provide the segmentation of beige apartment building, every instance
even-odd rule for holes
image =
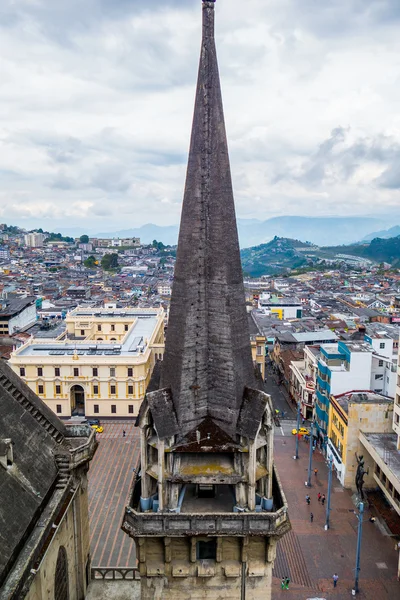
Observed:
[[[373,481],[373,486],[378,486],[386,499],[396,512],[400,521],[400,361],[399,359],[397,370],[397,385],[393,408],[393,413],[392,431],[387,433],[376,433],[377,429],[371,433],[364,431],[363,426],[359,434],[359,438],[363,450],[367,465],[371,465],[370,475],[372,475]],[[400,579],[400,553],[399,551],[398,576]]]
[[[9,363],[11,367],[48,406],[60,417],[79,415],[90,417],[131,417],[137,415],[156,361],[162,360],[164,349],[164,309],[142,309],[132,308],[116,309],[78,308],[67,315],[65,332],[56,339],[33,338],[12,353]]]

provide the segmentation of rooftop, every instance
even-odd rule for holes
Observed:
[[[397,435],[394,433],[368,433],[360,432],[360,433],[372,447],[374,450],[393,473],[398,480],[400,480],[400,450],[397,450]]]
[[[367,390],[365,391],[353,391],[338,395],[339,396],[334,396],[336,403],[340,405],[347,413],[348,411],[349,404],[393,404],[393,399],[378,393],[372,392]]]
[[[23,310],[28,306],[32,305],[36,300],[34,296],[29,296],[25,298],[19,298],[3,299],[3,305],[0,304],[0,317],[11,317],[19,313]]]
[[[82,356],[129,356],[134,357],[144,353],[153,334],[157,325],[158,321],[162,315],[162,311],[158,310],[149,310],[143,311],[139,309],[130,309],[129,314],[134,319],[132,325],[126,335],[120,343],[111,343],[96,341],[82,341],[78,340],[70,341],[59,341],[53,340],[49,342],[35,339],[30,341],[16,351],[15,355],[20,357],[53,356],[71,356],[75,355]],[[125,315],[129,312],[125,310]],[[82,315],[86,313],[79,313]]]
[[[338,339],[338,337],[335,332],[334,332],[329,329],[323,330],[307,332],[293,333],[293,336],[297,342],[306,342],[310,341],[317,342],[319,341],[322,342],[325,340],[331,340],[333,341]]]

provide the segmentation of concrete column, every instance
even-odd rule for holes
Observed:
[[[248,506],[249,510],[254,511],[256,504],[256,496],[255,498],[256,490],[256,456],[257,452],[256,448],[257,444],[257,439],[259,434],[261,423],[254,440],[249,440],[249,454],[248,477]]]
[[[274,437],[273,428],[267,431],[267,437],[266,458],[268,473],[266,484],[265,495],[268,498],[272,498],[273,469],[273,445]]]
[[[160,511],[164,510],[164,468],[165,470],[164,463],[164,453],[165,445],[163,440],[159,440],[158,443],[158,486],[159,508]]]
[[[150,484],[149,477],[146,472],[148,467],[148,459],[147,436],[147,428],[145,427],[140,430],[140,437],[141,459],[141,497],[146,500],[150,498]]]

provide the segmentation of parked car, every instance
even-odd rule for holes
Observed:
[[[94,425],[96,424],[90,426],[97,432],[95,433],[102,433],[104,430],[102,426],[100,425]]]
[[[298,435],[303,436],[308,435],[309,437],[310,433],[310,430],[306,428],[302,427],[298,429],[300,430],[298,432],[296,428],[295,427],[292,431],[292,434],[295,435],[298,433]]]
[[[89,418],[87,421],[87,423],[91,426],[95,425],[99,426],[100,424],[100,420],[96,418]]]

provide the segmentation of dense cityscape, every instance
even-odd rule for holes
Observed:
[[[318,245],[312,234],[304,241],[271,229],[260,238],[261,221],[246,225],[246,239],[255,239],[254,245],[243,244],[243,222],[237,222],[215,40],[216,0],[198,0],[202,14],[202,39],[193,122],[179,231],[174,244],[161,225],[157,239],[132,235],[82,233],[81,227],[50,231],[45,218],[39,227],[21,226],[22,219],[0,224],[0,600],[280,600],[339,600],[356,595],[364,600],[392,600],[400,595],[400,242],[398,224],[376,231],[350,229],[343,244]],[[344,130],[337,128],[331,138],[344,139]],[[336,145],[333,141],[319,147],[320,154]]]

